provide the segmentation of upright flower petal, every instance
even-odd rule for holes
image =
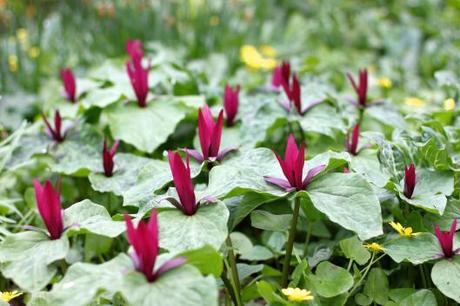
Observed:
[[[61,69],[60,73],[62,81],[63,81],[64,89],[66,98],[73,103],[76,101],[76,81],[72,71],[70,68],[63,68],[65,69]]]
[[[212,114],[208,106],[206,104],[199,109],[198,120],[198,131],[203,160],[209,160],[213,161],[218,159],[222,157],[219,153],[222,132],[223,122],[223,111],[221,110],[218,117],[217,122],[214,121]]]
[[[367,100],[368,80],[368,74],[367,69],[363,69],[359,71],[359,83],[356,83],[356,82],[353,77],[350,73],[347,73],[347,76],[353,88],[357,95],[358,99],[358,103],[361,107],[365,107],[366,105]]]
[[[409,200],[412,196],[416,185],[416,176],[415,167],[412,163],[409,167],[405,167],[404,187],[404,194]]]
[[[141,41],[139,40],[128,40],[126,44],[126,52],[130,55],[131,59],[135,62],[140,62],[142,59],[144,55],[143,46]]]
[[[292,102],[294,105],[298,113],[298,114],[303,115],[302,103],[301,98],[301,89],[298,78],[296,74],[294,74],[292,82],[292,87],[291,92],[292,98]]]
[[[223,111],[222,109],[219,113],[217,121],[212,130],[211,143],[211,145],[209,149],[209,156],[213,158],[213,159],[217,159],[219,152],[221,141],[222,132],[223,124]]]
[[[240,87],[241,86],[237,85],[234,90],[228,83],[225,87],[224,94],[224,108],[226,116],[226,120],[227,126],[231,126],[234,124],[234,120],[238,111],[239,101],[239,95]]]
[[[48,179],[43,186],[42,186],[38,180],[33,180],[37,205],[39,212],[48,231],[50,235],[51,239],[59,239],[63,231],[64,231],[62,211],[60,199],[60,195],[58,191],[53,189],[51,182]]]
[[[107,139],[104,139],[102,154],[103,160],[103,164],[104,172],[105,176],[109,177],[113,175],[114,161],[114,157],[119,145],[119,141],[117,141],[113,144],[111,148],[109,149],[107,145]]]
[[[457,219],[455,219],[452,223],[449,231],[441,231],[438,225],[435,225],[435,233],[440,245],[441,246],[444,257],[449,258],[450,258],[458,252],[458,250],[454,250],[453,247],[453,242],[454,238],[457,228]]]
[[[168,155],[169,163],[175,186],[179,197],[181,206],[184,214],[188,215],[192,215],[196,212],[197,206],[194,190],[194,188],[191,177],[191,173],[189,163],[189,158],[187,154],[186,163],[185,165],[178,152],[175,153],[169,150]]]
[[[351,136],[352,137],[348,136],[347,141],[347,150],[350,154],[355,155],[359,154],[358,153],[358,144],[360,131],[360,127],[359,124],[357,124],[353,127],[352,131]]]
[[[289,62],[285,61],[283,61],[281,65],[279,65],[273,70],[272,75],[272,86],[276,88],[278,88],[281,86],[283,86],[283,82],[287,84],[289,84],[290,72],[290,66]]]
[[[126,67],[127,71],[131,84],[136,96],[139,107],[146,107],[146,101],[148,93],[149,88],[148,83],[148,74],[151,67],[143,68],[141,61],[133,60],[126,62]]]
[[[54,122],[54,127],[52,127],[45,115],[43,113],[41,114],[43,119],[46,126],[46,133],[57,142],[62,142],[65,138],[65,133],[63,133],[62,128],[62,119],[59,111],[57,110],[55,111]]]

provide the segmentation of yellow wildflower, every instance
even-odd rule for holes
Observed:
[[[425,105],[425,101],[422,100],[422,99],[415,97],[408,97],[407,99],[406,97],[405,103],[410,106],[419,107],[421,107]]]
[[[218,16],[212,16],[209,21],[209,24],[212,26],[217,26],[220,22],[220,20]]]
[[[383,251],[383,247],[379,244],[375,242],[367,244],[366,243],[365,247],[370,250],[374,252],[379,252]]]
[[[272,47],[268,45],[262,45],[260,48],[261,53],[265,56],[271,58],[275,58],[277,55],[277,50]]]
[[[28,33],[26,29],[24,28],[19,28],[16,32],[17,39],[22,43],[25,43],[27,40]]]
[[[451,98],[447,99],[443,102],[443,104],[444,110],[449,111],[449,110],[453,110],[455,108],[456,104],[455,100]]]
[[[9,302],[15,298],[22,295],[24,293],[16,291],[8,292],[9,291],[1,292],[0,290],[0,300],[1,300],[5,302]]]
[[[294,288],[286,288],[281,290],[284,295],[287,296],[288,300],[291,301],[295,302],[310,301],[314,299],[314,298],[310,291],[304,290],[306,289]]]
[[[392,87],[392,83],[391,79],[390,79],[386,77],[382,77],[377,80],[379,86],[385,89],[388,89]]]
[[[9,55],[8,60],[9,68],[11,72],[16,72],[18,68],[18,59],[16,55],[12,54],[13,55]]]
[[[32,47],[28,50],[28,54],[30,58],[34,59],[38,57],[40,54],[40,49],[37,47],[34,46]]]
[[[254,46],[250,45],[243,45],[240,50],[240,56],[242,61],[249,67],[253,69],[263,69],[270,70],[276,67],[277,63],[275,59],[271,58],[267,58],[262,55]]]
[[[412,227],[404,227],[398,222],[393,222],[393,221],[388,224],[394,229],[394,230],[398,232],[400,236],[409,237],[411,237],[418,234],[419,233],[413,233],[413,231]]]

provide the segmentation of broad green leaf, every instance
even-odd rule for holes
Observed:
[[[38,232],[27,231],[7,236],[0,246],[0,261],[2,264],[1,271],[5,277],[11,279],[22,289],[26,291],[36,291],[41,289],[47,285],[53,277],[57,270],[53,263],[65,257],[69,250],[69,242],[66,235],[62,235],[60,239],[54,240],[50,240],[45,234]]]
[[[341,117],[336,108],[326,103],[322,103],[312,108],[303,116],[296,116],[302,128],[305,132],[310,132],[322,134],[335,138],[337,132],[345,133],[345,126]]]
[[[387,183],[390,178],[390,176],[383,167],[381,167],[380,163],[377,157],[374,153],[370,154],[370,152],[365,151],[354,157],[351,160],[350,168],[355,172],[360,174],[370,182],[379,187],[384,187]]]
[[[436,238],[432,233],[422,233],[414,237],[399,237],[386,243],[383,245],[385,253],[389,255],[392,259],[398,263],[406,260],[414,264],[420,264],[427,261],[435,259],[442,251]]]
[[[215,280],[212,276],[202,277],[196,268],[186,265],[169,271],[161,276],[154,282],[148,283],[142,274],[133,271],[126,274],[124,276],[121,288],[121,292],[130,305],[147,306],[201,306],[205,305],[213,306],[217,306],[218,296],[218,292]]]
[[[425,216],[425,220],[427,221],[429,228],[433,228],[435,224],[439,225],[441,229],[445,231],[449,230],[452,223],[454,219],[460,219],[460,200],[449,198],[445,209],[443,215],[427,214]]]
[[[95,234],[113,238],[125,231],[125,224],[121,221],[113,221],[110,215],[104,206],[96,204],[89,200],[84,200],[75,204],[74,204],[65,210],[64,214],[65,220],[64,218],[65,225],[70,227],[69,233],[71,233],[75,231],[84,233],[89,232]]]
[[[401,300],[398,305],[401,306],[438,306],[435,295],[429,290],[425,289],[422,289]]]
[[[340,243],[340,247],[346,257],[355,261],[360,265],[363,265],[370,260],[370,252],[364,247],[363,242],[359,240],[356,236],[353,236],[353,237],[341,240]]]
[[[316,209],[323,213],[332,221],[351,231],[357,233],[360,239],[364,240],[383,234],[380,204],[371,186],[363,177],[358,174],[350,173],[346,174],[338,173],[332,173],[323,176],[310,184],[307,189],[308,196]]]
[[[440,291],[446,296],[454,300],[458,303],[460,303],[460,256],[456,255],[453,259],[449,260],[444,259],[437,262],[434,266],[431,272],[431,277],[433,282]]]
[[[50,292],[41,292],[34,294],[30,303],[31,306],[82,306],[87,305],[94,301],[98,296],[102,295],[110,299],[120,289],[123,276],[127,270],[132,269],[132,262],[130,258],[123,253],[111,260],[100,265],[85,263],[76,263],[70,267],[64,277],[59,283],[55,284]]]
[[[239,263],[237,264],[238,276],[241,281],[249,277],[250,276],[259,272],[262,271],[263,267],[265,267],[261,264],[255,265],[250,265],[242,263]]]
[[[274,257],[274,254],[267,248],[263,246],[256,245],[246,252],[241,253],[241,254],[240,258],[244,260],[253,261],[262,261],[270,259]]]
[[[184,215],[183,212],[177,209],[169,209],[160,213],[158,217],[159,221],[160,243],[161,247],[174,253],[194,249],[200,248],[208,244],[218,250],[227,237],[227,224],[229,213],[225,205],[221,201],[213,204],[202,205],[193,216]]]
[[[368,114],[368,116],[373,118],[385,125],[390,126],[393,128],[403,129],[407,126],[402,115],[389,103],[385,103],[380,105],[374,105],[371,107],[366,108],[364,117],[366,118]]]
[[[401,187],[400,197],[410,204],[424,209],[428,211],[442,215],[444,211],[447,201],[446,196],[451,195],[454,189],[454,179],[452,174],[448,172],[436,172],[425,169],[416,169],[417,181],[412,197],[409,199],[404,196],[403,191],[403,182],[401,182]]]
[[[209,245],[206,245],[198,249],[186,251],[179,254],[178,256],[183,256],[187,258],[187,263],[194,266],[199,269],[201,273],[205,275],[210,274],[214,275],[218,279],[222,273],[223,269],[223,260],[222,255]]]
[[[83,106],[83,107],[87,109],[94,106],[100,108],[104,108],[109,105],[116,102],[123,96],[123,92],[120,87],[114,86],[112,87],[102,88],[98,88],[90,91],[84,98],[79,101]]]
[[[138,149],[145,152],[151,153],[160,145],[166,141],[169,135],[173,133],[177,125],[191,110],[182,103],[180,98],[168,97],[163,97],[148,102],[147,108],[141,108],[134,103],[130,103],[126,105],[118,104],[113,107],[106,109],[106,116],[107,114],[110,129],[114,138],[119,139],[134,146]]]
[[[385,273],[382,269],[378,268],[372,268],[369,273],[364,287],[363,293],[369,297],[375,302],[380,305],[385,304],[388,300],[389,290],[389,286],[388,279]]]
[[[315,290],[315,292],[324,297],[328,298],[333,297],[346,292],[352,287],[353,283],[353,278],[347,270],[333,264],[327,261],[323,261],[317,266],[315,274],[310,275],[309,278]]]
[[[265,230],[276,231],[285,231],[290,228],[290,224],[292,217],[290,214],[277,215],[266,211],[260,210],[256,210],[251,213],[251,225],[256,228]]]

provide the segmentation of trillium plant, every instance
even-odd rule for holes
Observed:
[[[58,190],[54,189],[50,181],[48,179],[43,186],[38,180],[34,180],[33,184],[35,191],[35,197],[39,213],[48,231],[50,239],[59,239],[64,231],[63,218],[63,211],[61,207],[60,194]]]
[[[144,53],[143,52],[142,45],[140,41],[127,41],[126,49],[131,58],[126,63],[126,70],[134,92],[136,96],[139,107],[143,108],[147,106],[147,97],[149,89],[149,71],[151,66],[150,61],[146,68],[143,67],[142,61]]]
[[[238,113],[239,99],[240,86],[238,85],[234,88],[227,84],[225,87],[224,94],[224,109],[226,117],[226,125],[229,127],[233,126],[235,122],[234,123],[237,113]]]
[[[45,133],[52,139],[56,142],[58,143],[63,142],[65,138],[67,133],[67,130],[63,128],[62,119],[60,112],[56,109],[54,116],[54,125],[52,125],[46,116],[42,113],[42,117],[45,124]]]
[[[415,166],[416,165],[412,164],[410,166],[406,166],[404,170],[405,174],[404,179],[404,195],[409,199],[411,199],[416,185],[416,175]]]
[[[119,141],[115,141],[110,149],[108,148],[107,139],[105,139],[103,144],[102,157],[104,173],[106,177],[111,177],[113,174],[113,170],[115,165],[114,162],[114,157],[117,151],[119,145]]]
[[[64,94],[67,99],[68,100],[73,103],[75,103],[77,99],[76,92],[76,81],[73,73],[71,69],[69,68],[63,68],[65,69],[61,69],[60,73],[61,77],[64,87]]]
[[[441,231],[439,225],[435,225],[434,230],[440,246],[442,250],[442,253],[438,256],[441,258],[451,258],[456,254],[460,253],[460,248],[454,249],[454,240],[455,234],[457,230],[457,224],[458,222],[456,218],[452,223],[449,231]]]

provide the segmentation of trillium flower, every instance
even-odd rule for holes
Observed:
[[[268,183],[273,184],[289,192],[296,190],[305,190],[312,179],[322,171],[325,167],[325,165],[320,165],[310,169],[305,177],[303,177],[303,171],[305,160],[305,146],[303,142],[299,149],[296,143],[294,136],[290,133],[286,147],[284,161],[275,151],[275,154],[286,179],[283,179],[270,176],[264,176],[265,181]]]
[[[357,124],[353,127],[352,131],[351,136],[349,134],[346,141],[346,145],[347,151],[351,154],[356,156],[359,152],[358,147],[359,136],[360,132],[360,128],[359,124]]]
[[[73,103],[76,102],[76,81],[73,73],[71,69],[69,68],[63,68],[65,69],[61,69],[60,73],[61,77],[64,87],[64,93],[66,98]]]
[[[54,122],[54,127],[52,127],[50,123],[46,117],[43,113],[41,114],[43,119],[46,126],[45,133],[49,136],[54,140],[57,142],[61,142],[65,139],[67,131],[63,131],[62,124],[62,118],[59,111],[57,110],[55,111]]]
[[[222,109],[219,113],[217,121],[214,121],[212,114],[207,104],[199,109],[198,120],[198,131],[201,150],[201,153],[196,150],[188,149],[184,150],[192,157],[196,160],[201,163],[206,160],[212,161],[221,161],[227,154],[236,149],[235,147],[227,148],[221,151],[220,150],[223,122],[223,113]]]
[[[210,202],[214,202],[217,200],[211,197],[206,197],[200,200],[201,201],[196,201],[195,193],[193,184],[191,176],[191,171],[189,163],[189,154],[186,155],[186,163],[184,163],[179,153],[170,151],[168,151],[168,155],[169,163],[172,175],[175,188],[179,197],[179,203],[175,198],[169,197],[165,199],[179,209],[186,215],[192,215],[196,212],[199,207],[200,203],[204,201]]]
[[[226,123],[229,127],[234,125],[234,121],[238,111],[239,101],[239,95],[240,87],[241,86],[237,85],[234,90],[228,83],[225,87],[224,96],[224,108],[226,116]]]
[[[415,167],[413,163],[409,167],[405,167],[404,187],[404,195],[410,200],[412,196],[415,188],[416,182],[416,176]]]
[[[303,116],[306,112],[314,106],[324,101],[322,99],[318,99],[310,101],[305,107],[302,102],[301,87],[298,78],[295,73],[292,77],[292,82],[287,81],[283,78],[281,82],[285,93],[288,99],[289,100],[280,105],[289,112],[291,108],[291,105],[293,105],[299,115]]]
[[[454,238],[457,228],[457,219],[455,219],[452,223],[449,231],[442,231],[440,230],[439,225],[435,225],[434,229],[437,238],[441,247],[443,253],[439,257],[451,258],[456,254],[460,253],[460,248],[459,248],[455,250],[453,248],[453,242]]]
[[[347,76],[357,96],[357,104],[361,107],[366,107],[367,100],[368,82],[368,74],[367,69],[363,69],[359,71],[359,80],[357,83],[351,74],[347,72]]]
[[[110,177],[113,175],[114,161],[114,157],[118,148],[119,144],[119,143],[118,139],[109,150],[107,143],[107,139],[104,139],[102,154],[103,160],[103,164],[104,172],[105,176]]]
[[[271,83],[274,88],[278,88],[282,86],[283,82],[288,83],[289,83],[291,68],[290,69],[290,64],[288,61],[284,61],[273,70],[272,75]]]
[[[155,271],[155,265],[159,250],[159,236],[157,214],[156,209],[153,209],[148,223],[146,224],[141,220],[138,224],[137,228],[135,228],[129,216],[125,214],[124,217],[127,228],[127,232],[128,240],[134,250],[134,251],[131,255],[136,270],[143,274],[149,282],[153,282],[164,273],[185,263],[186,259],[183,257],[174,258],[167,261],[157,269]]]
[[[138,105],[141,107],[146,107],[146,100],[148,93],[149,88],[148,81],[148,75],[150,68],[150,63],[147,68],[143,68],[141,61],[134,57],[126,63],[126,67],[129,78],[133,89],[137,99]]]
[[[141,62],[141,61],[144,56],[143,46],[141,41],[139,40],[129,40],[126,44],[126,51],[130,56],[134,63],[135,62]]]
[[[51,183],[48,179],[43,186],[37,180],[33,180],[34,187],[36,200],[39,212],[48,231],[50,238],[54,240],[60,238],[64,230],[63,223],[63,212],[61,206],[60,195],[58,191],[54,189]]]

